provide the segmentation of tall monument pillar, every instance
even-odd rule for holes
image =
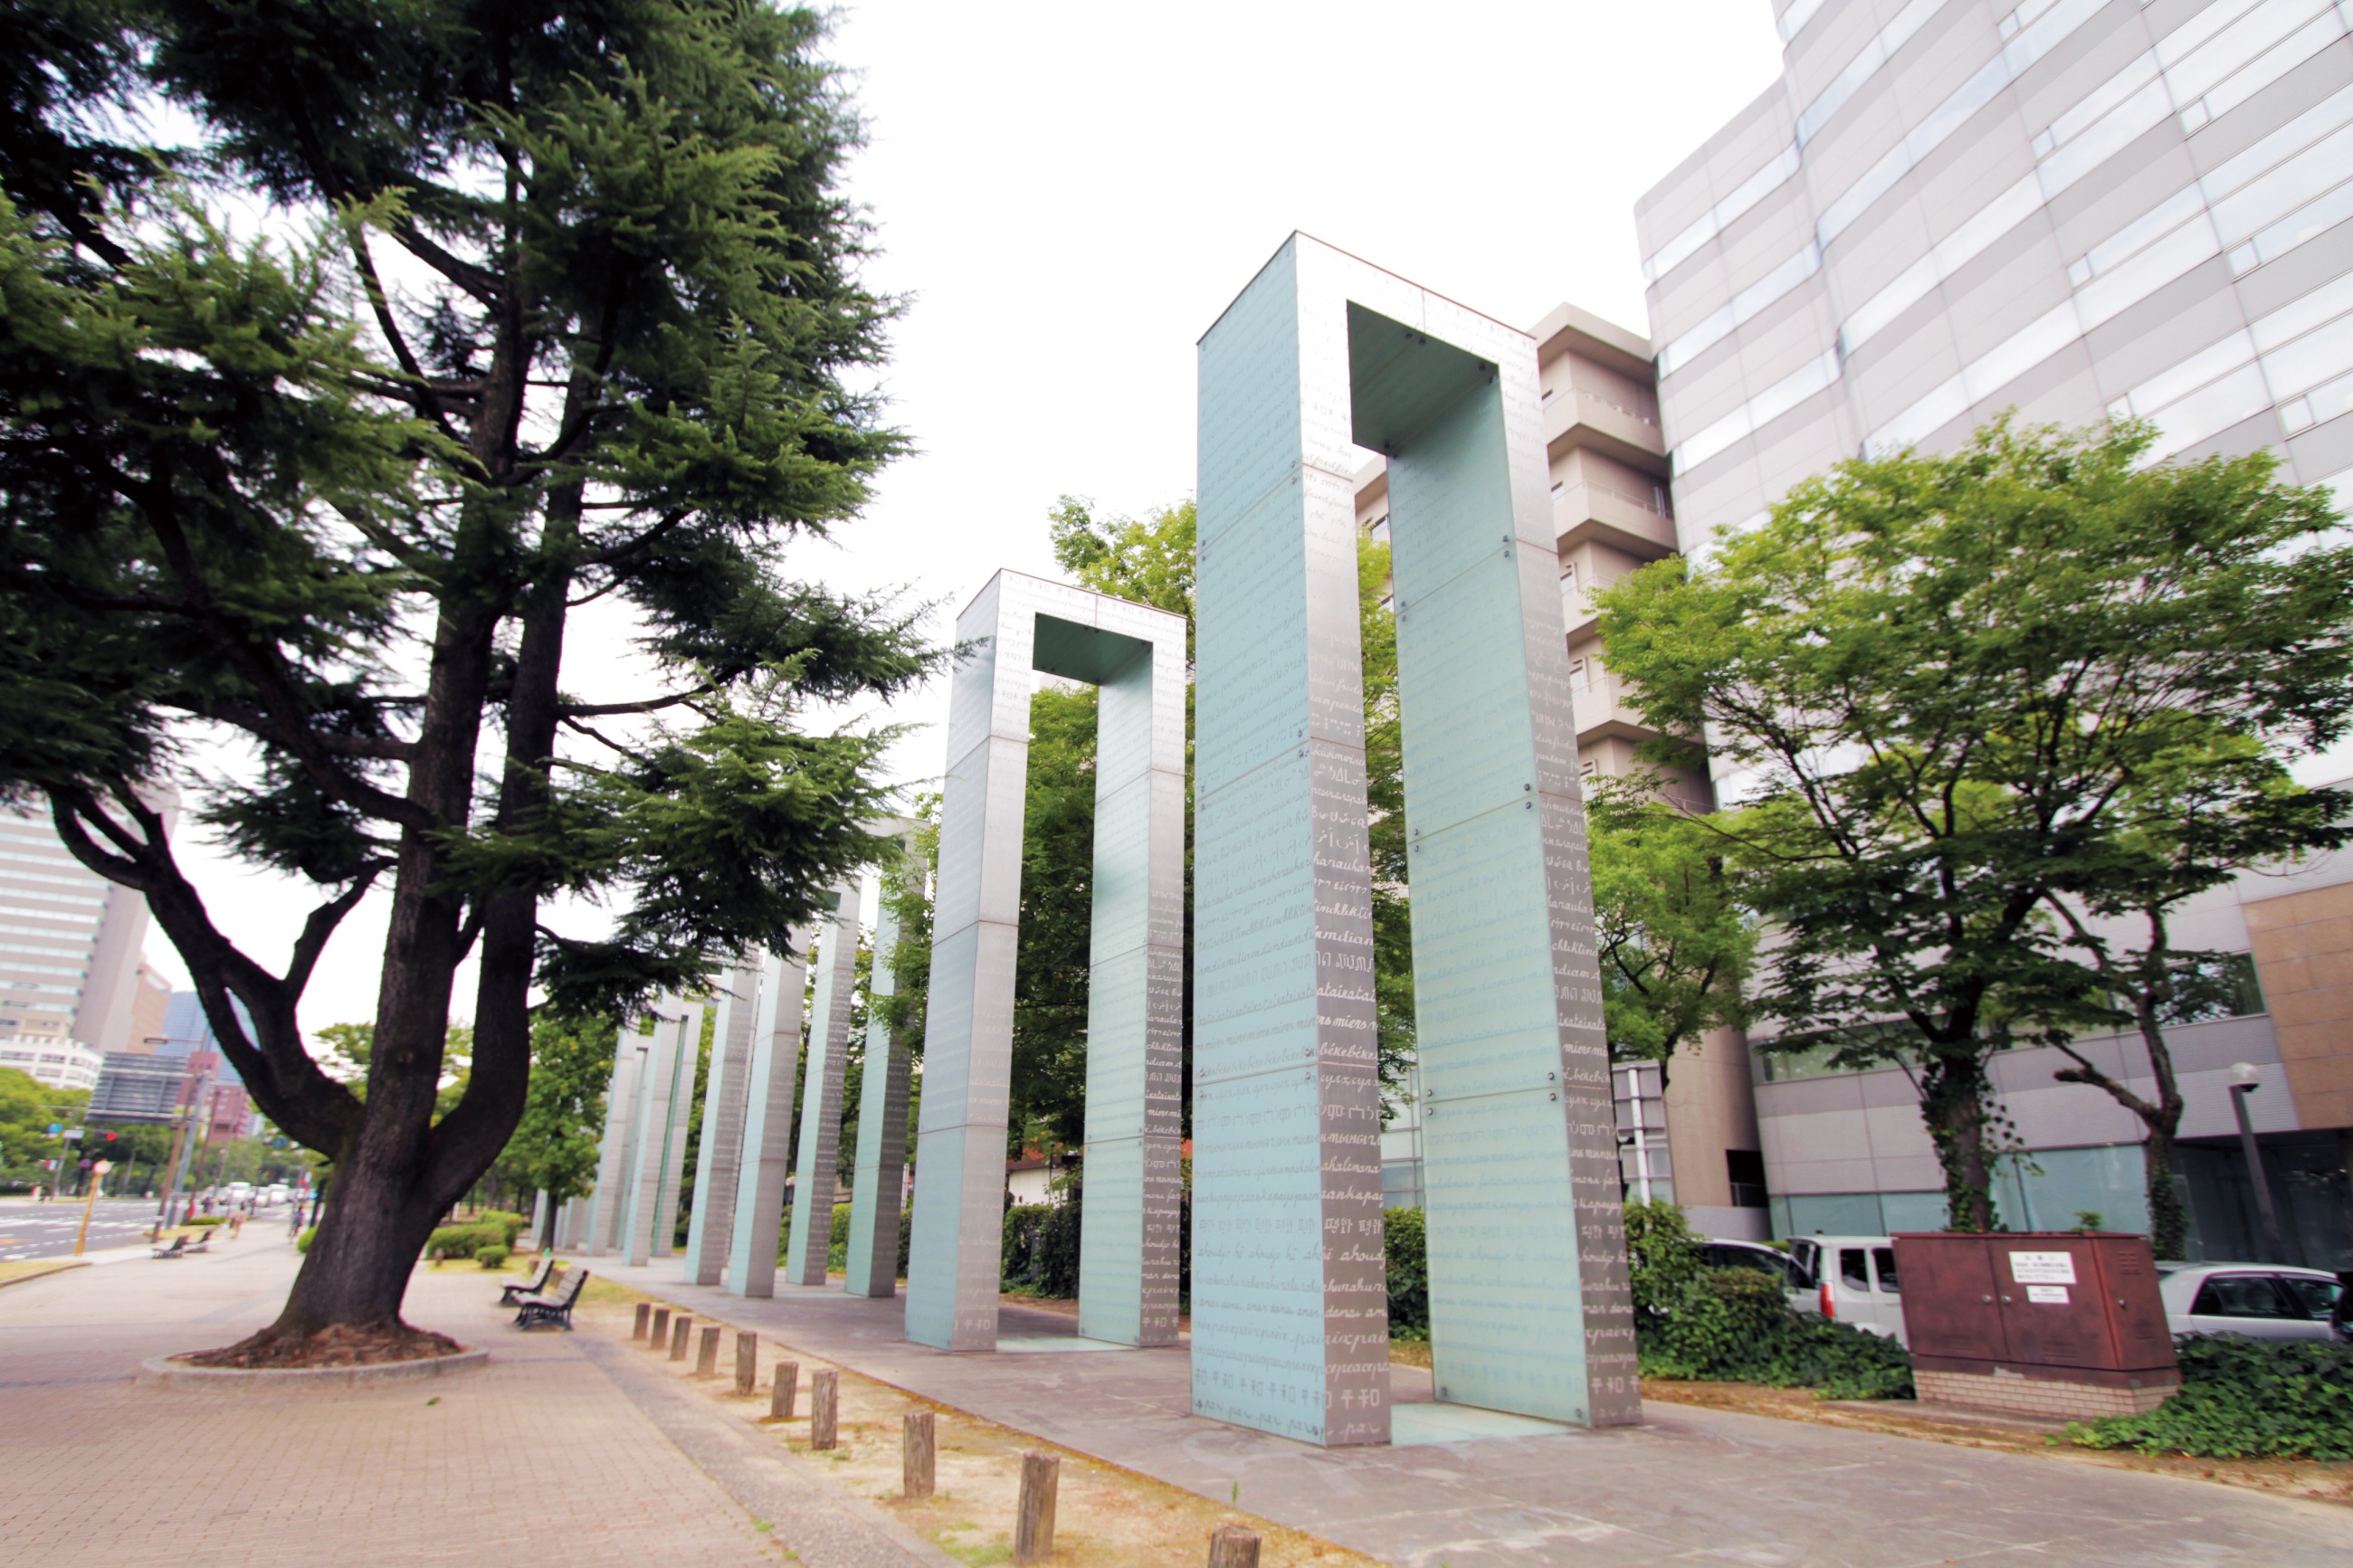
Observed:
[[[1389,1431],[1377,1062],[1353,483],[1365,447],[1388,455],[1437,1388],[1442,1400],[1595,1426],[1639,1418],[1611,1113],[1534,340],[1319,242],[1293,235],[1201,340],[1196,748],[1194,1397],[1198,1413],[1323,1445],[1385,1442]]]
[[[1180,1076],[1185,627],[1179,616],[1017,573],[999,572],[958,617],[956,639],[970,650],[954,673],[941,824],[906,1321],[910,1340],[957,1351],[996,1346],[1029,710],[1036,671],[1101,686],[1091,982],[1085,1208],[1082,1230],[1081,1321],[1083,1334],[1141,1345],[1175,1342]]]
[[[753,1030],[759,971],[755,961],[747,961],[721,975],[697,1162],[697,1182],[690,1221],[684,1279],[691,1284],[717,1285],[722,1279],[731,1237],[741,1166]]]
[[[791,1138],[797,1092],[807,958],[816,937],[813,927],[795,929],[783,952],[769,955],[762,966],[748,1058],[742,1149],[731,1231],[722,1288],[729,1293],[752,1298],[773,1298],[783,1204],[794,1151]]]
[[[852,881],[835,889],[836,910],[821,918],[815,956],[817,976],[811,1005],[807,1072],[803,1085],[798,1146],[785,1274],[787,1283],[819,1287],[826,1283],[830,1232],[838,1183],[839,1143],[860,919],[858,885]]]
[[[913,878],[919,889],[923,868],[911,858],[907,863],[887,868],[874,931],[858,1134],[853,1167],[851,1224],[845,1265],[845,1291],[851,1295],[887,1299],[895,1294],[905,1164],[912,1063],[909,1041],[892,1029],[884,1008],[896,991],[892,958],[901,938],[901,926],[892,900],[892,883]],[[912,848],[913,833],[902,835],[902,844]]]

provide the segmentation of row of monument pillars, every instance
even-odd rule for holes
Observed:
[[[1534,340],[1319,242],[1294,234],[1200,341],[1195,760],[1193,1387],[1197,1413],[1326,1446],[1388,1440],[1388,1369],[1354,477],[1366,447],[1388,458],[1435,1378],[1440,1400],[1599,1426],[1639,1418],[1615,1141]],[[961,1352],[996,1346],[1029,706],[1037,671],[1101,689],[1080,1334],[1137,1346],[1176,1342],[1181,1104],[1186,640],[1181,617],[1009,571],[993,578],[959,618],[940,831],[906,1324],[910,1340]],[[797,960],[783,957],[721,989],[700,1170],[687,1272],[746,1295],[771,1294],[802,991]],[[667,1253],[700,1008],[669,999],[620,1051],[588,1245]],[[824,1283],[858,901],[848,889],[813,946],[818,974],[786,1279]],[[878,1016],[870,1034],[853,1193],[848,1289],[891,1294],[907,1092],[906,1052]]]

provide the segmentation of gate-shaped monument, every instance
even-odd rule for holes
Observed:
[[[1186,645],[1183,617],[1043,579],[1000,571],[957,619],[956,639],[967,651],[954,673],[940,834],[905,1322],[910,1340],[955,1351],[994,1349],[997,1338],[1029,727],[1033,669],[1100,688],[1079,1334],[1130,1345],[1174,1344],[1177,1327]]]
[[[1388,456],[1409,859],[1435,1380],[1440,1400],[1599,1426],[1639,1419],[1615,1142],[1534,340],[1319,242],[1294,234],[1200,341],[1196,716],[1193,1386],[1197,1413],[1326,1446],[1388,1441],[1389,1422],[1377,1058],[1353,479],[1362,446]]]

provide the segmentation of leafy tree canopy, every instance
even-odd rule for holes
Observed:
[[[2330,535],[2337,521],[2326,493],[2279,486],[2268,454],[2148,467],[2145,426],[2067,433],[2001,421],[1953,454],[1854,460],[1793,489],[1761,525],[1725,539],[1704,564],[1675,559],[1636,573],[1598,594],[1609,658],[1650,722],[1671,734],[1704,733],[1740,773],[1719,825],[1754,875],[1757,906],[1774,923],[1758,1005],[1788,1046],[1828,1039],[1842,1067],[1905,1060],[1915,1068],[1957,1228],[1994,1226],[1989,1163],[1998,1152],[1986,1058],[2005,1041],[2067,1033],[2092,983],[2085,967],[2064,953],[2049,898],[2107,888],[2152,823],[2159,777],[2193,773],[2249,811],[2296,796],[2280,760],[2338,739],[2353,709],[2353,551]]]

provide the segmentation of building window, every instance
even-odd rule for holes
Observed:
[[[1725,1153],[1733,1206],[1747,1208],[1765,1208],[1768,1206],[1765,1163],[1760,1151],[1727,1149]]]

